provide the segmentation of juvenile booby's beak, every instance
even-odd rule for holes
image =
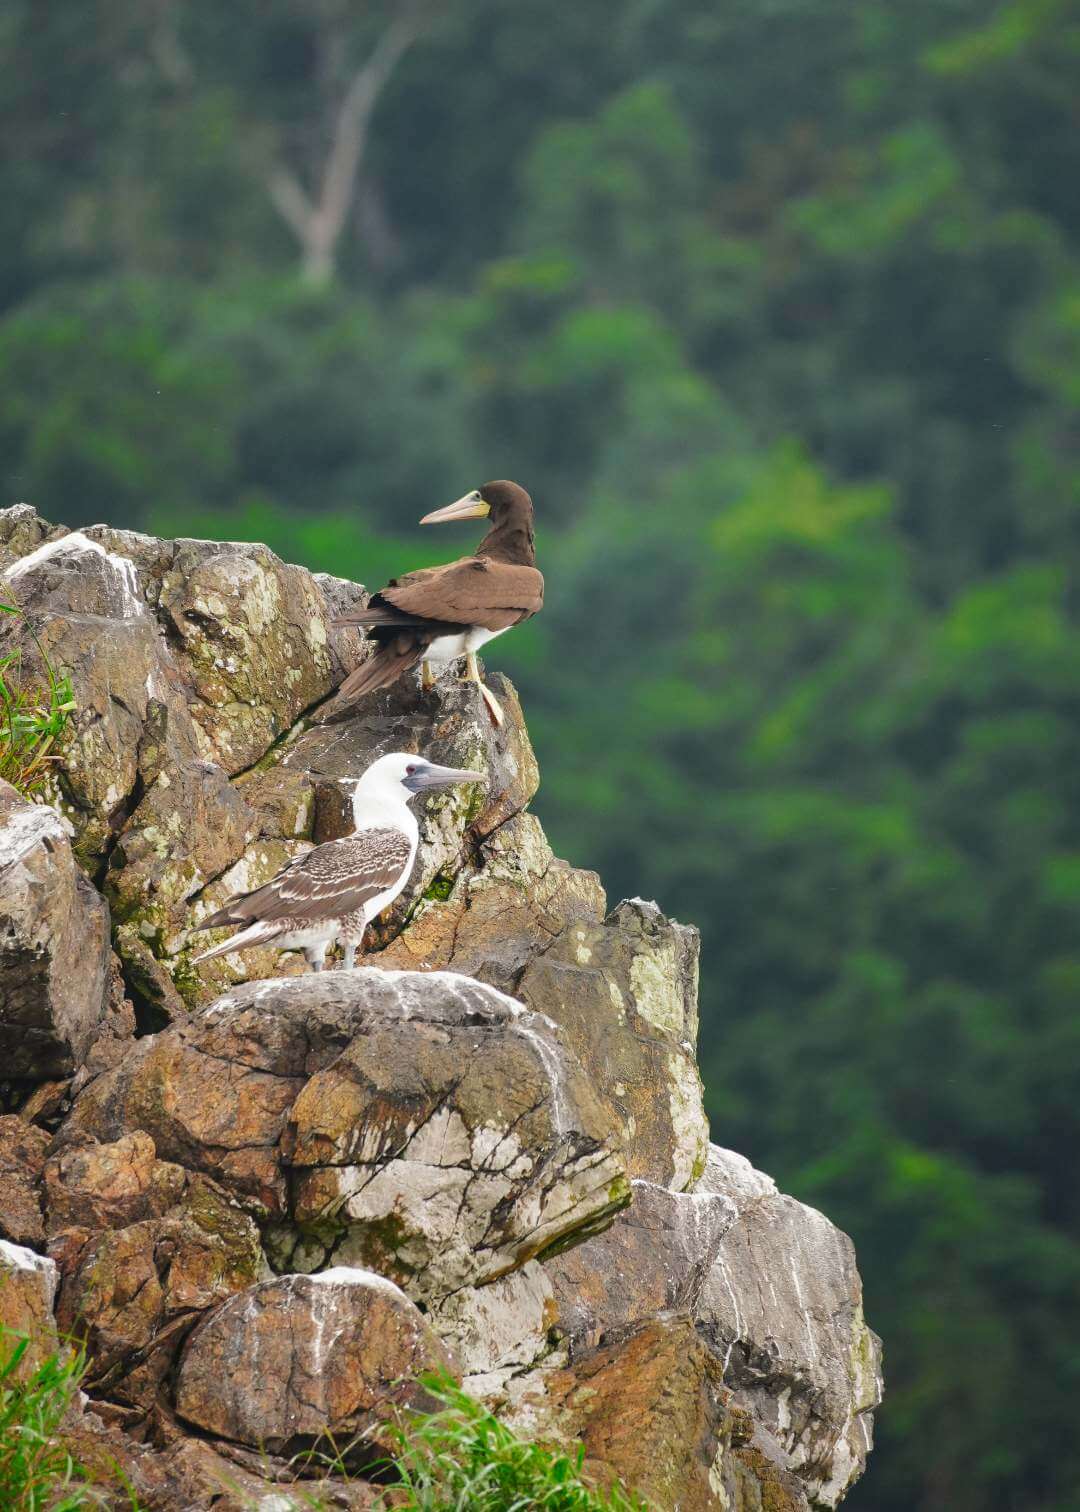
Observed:
[[[445,787],[462,782],[486,782],[484,774],[467,769],[455,769],[428,763],[421,765],[417,763],[417,769],[404,779],[403,784],[410,792],[416,793]]]
[[[479,490],[475,490],[456,501],[423,517],[419,522],[424,525],[487,516],[490,512],[490,505],[482,497]]]

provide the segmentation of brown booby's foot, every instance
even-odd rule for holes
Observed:
[[[486,686],[480,676],[475,653],[467,653],[467,670],[465,680],[474,683],[478,688],[495,725],[501,728],[505,719],[504,711],[495,696]]]
[[[421,662],[421,690],[426,693],[432,690],[435,686],[436,679],[433,673],[429,662],[425,660]]]
[[[487,706],[490,715],[495,725],[500,728],[503,726],[505,718],[504,712],[498,700],[482,681],[479,685],[481,694]]]

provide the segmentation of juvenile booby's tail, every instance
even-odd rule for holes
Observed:
[[[281,927],[278,922],[258,921],[248,928],[224,942],[191,959],[193,965],[231,952],[258,944],[269,943],[281,933]],[[218,927],[210,921],[206,921],[199,929]]]

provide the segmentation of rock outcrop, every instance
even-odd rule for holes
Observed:
[[[284,564],[263,546],[157,540],[101,526],[69,533],[21,506],[0,512],[0,573],[51,660],[71,676],[77,707],[43,806],[0,786],[0,1042],[5,1062],[0,1139],[0,1319],[55,1349],[58,1330],[85,1343],[87,1405],[68,1425],[73,1452],[159,1509],[270,1505],[297,1471],[294,1455],[328,1437],[353,1444],[354,1477],[307,1479],[302,1495],[329,1506],[372,1506],[362,1467],[384,1449],[387,1418],[426,1401],[419,1377],[433,1366],[453,1374],[525,1435],[585,1450],[585,1468],[599,1486],[619,1477],[659,1511],[834,1508],[864,1467],[882,1378],[849,1240],[734,1154],[710,1146],[697,1067],[697,933],[636,898],[609,910],[598,878],[555,859],[529,806],[539,777],[519,704],[506,679],[491,677],[508,719],[496,730],[474,688],[447,676],[426,696],[410,681],[344,709],[332,690],[365,651],[357,632],[332,629],[334,614],[365,601],[363,588]],[[301,959],[259,949],[196,965],[194,927],[232,893],[258,885],[303,847],[345,832],[350,781],[391,748],[487,771],[488,789],[440,794],[420,813],[421,845],[411,885],[375,929],[360,969],[312,976]],[[32,676],[38,651],[24,621],[2,627]]]

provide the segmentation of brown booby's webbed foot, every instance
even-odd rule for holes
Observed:
[[[475,653],[467,653],[467,671],[465,680],[474,683],[478,688],[495,725],[501,728],[505,720],[504,712],[499,702],[493,693],[485,685],[480,676]]]
[[[421,691],[426,693],[432,690],[435,686],[436,679],[430,664],[426,659],[421,662]]]

